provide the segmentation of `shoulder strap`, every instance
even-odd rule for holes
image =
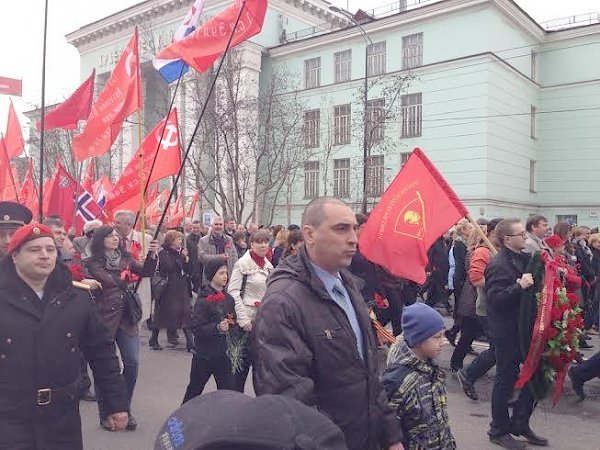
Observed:
[[[389,367],[389,369],[385,371],[384,375],[382,377],[382,383],[387,395],[388,399],[391,399],[395,392],[399,389],[407,375],[408,375],[414,370],[408,366],[401,364],[396,363]]]
[[[243,274],[242,282],[240,290],[240,298],[243,300],[245,293],[246,286],[247,282],[248,274]]]

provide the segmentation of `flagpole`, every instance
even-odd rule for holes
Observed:
[[[140,150],[138,156],[139,177],[140,191],[140,207],[138,214],[141,218],[141,228],[140,226],[141,237],[142,255],[145,256],[146,254],[145,236],[146,232],[145,198],[146,189],[145,191],[144,172],[144,155],[142,147],[142,118],[140,108],[137,112],[138,124],[138,132],[139,148]]]
[[[488,237],[483,231],[479,225],[471,215],[469,212],[465,217],[473,226],[475,230],[477,230],[480,235],[481,238],[489,249],[492,256],[496,256],[497,252],[496,248],[489,239]]]
[[[174,195],[175,190],[180,179],[193,144],[194,139],[200,127],[200,125],[215,87],[216,82],[230,47],[246,4],[246,0],[244,0],[241,7],[230,35],[222,57],[218,65],[207,94],[206,99],[202,107],[198,120],[192,133],[180,167],[175,179],[173,189],[171,189],[166,205],[168,207]],[[160,230],[166,216],[166,208],[162,214],[158,224],[157,230],[154,237],[155,240],[158,235],[158,230]]]
[[[169,117],[174,106],[175,100],[180,83],[181,78],[185,67],[185,65],[183,65],[175,87],[169,108],[167,113],[166,118],[161,131],[160,138],[157,143],[157,145],[152,163],[148,177],[143,185],[142,197],[145,197],[150,184],[151,176],[155,167],[163,137],[165,132]],[[139,210],[135,218],[133,227],[135,227],[140,215]],[[138,122],[142,122],[139,119]],[[140,147],[141,145],[141,139],[140,141]]]
[[[42,75],[41,96],[41,109],[40,150],[39,175],[39,209],[38,211],[40,224],[43,220],[43,196],[44,174],[44,145],[45,129],[44,131],[45,123],[45,83],[46,61],[47,26],[48,12],[48,0],[45,0],[44,24],[43,39]]]
[[[8,151],[6,145],[4,144],[2,145],[4,153],[4,154],[7,164],[7,169],[10,175],[12,185],[15,192],[15,196],[18,204],[19,202],[20,204],[18,188],[15,181],[13,172],[12,168],[10,164],[10,159],[8,155]],[[4,140],[4,136],[0,132],[0,140]]]
[[[79,207],[79,197],[81,194],[80,189],[82,180],[81,179],[82,174],[83,170],[83,162],[79,162],[79,171],[77,167],[77,162],[75,162],[75,177],[77,181],[76,191],[75,196],[75,207],[73,215],[71,227],[75,229],[76,234],[76,218]],[[66,230],[67,232],[70,230]],[[66,166],[65,169],[66,171]]]

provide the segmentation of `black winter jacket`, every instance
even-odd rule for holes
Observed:
[[[530,256],[523,253],[516,253],[504,247],[492,258],[485,270],[485,288],[487,307],[487,314],[491,335],[496,338],[518,338],[518,321],[521,297],[523,290],[517,282],[525,272]]]
[[[80,374],[80,351],[90,363],[96,383],[100,385],[105,396],[107,413],[124,412],[128,409],[124,382],[120,374],[120,367],[109,331],[97,313],[88,292],[72,287],[69,269],[59,262],[47,281],[42,299],[18,276],[11,258],[7,257],[0,262],[0,450],[77,450],[83,447],[76,385]],[[38,389],[60,389],[61,393],[50,397],[50,404],[38,407]]]
[[[386,396],[378,378],[377,361],[377,347],[367,309],[357,284],[358,280],[345,270],[340,274],[353,303],[364,339],[364,360],[360,358],[356,345],[356,338],[345,313],[333,300],[311,266],[307,252],[304,246],[299,253],[282,261],[269,279],[266,293],[256,319],[253,335],[257,355],[254,366],[254,387],[257,394],[282,394],[314,406],[340,427],[351,450],[379,449],[401,441],[399,426],[387,404]]]

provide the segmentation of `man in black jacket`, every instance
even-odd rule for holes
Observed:
[[[99,317],[88,293],[73,287],[70,271],[61,262],[57,262],[57,250],[51,229],[41,224],[30,224],[16,231],[11,239],[8,250],[9,255],[0,262],[0,399],[0,448],[15,450],[78,450],[83,448],[77,391],[80,371],[80,350],[89,362],[96,380],[105,393],[109,415],[108,420],[113,431],[124,429],[128,421],[126,393],[114,347],[108,330]]]
[[[505,219],[496,226],[496,237],[501,249],[485,269],[485,290],[487,302],[487,314],[490,332],[495,344],[497,365],[495,382],[492,394],[492,421],[488,433],[491,441],[505,448],[512,449],[526,449],[525,443],[514,439],[511,435],[524,436],[529,443],[540,446],[547,446],[549,441],[536,435],[529,426],[529,420],[534,408],[534,400],[528,386],[521,390],[518,400],[514,405],[512,418],[509,417],[508,406],[519,372],[519,365],[523,360],[520,350],[518,335],[518,321],[522,291],[532,288],[534,281],[531,273],[525,273],[529,258],[523,251],[526,247],[526,231],[519,219]]]
[[[349,450],[366,450],[386,448],[397,450],[402,448],[399,426],[393,412],[387,407],[387,399],[377,375],[377,348],[366,307],[355,278],[347,270],[357,249],[356,220],[353,211],[339,199],[323,197],[312,201],[304,210],[302,228],[305,244],[299,253],[283,260],[269,279],[266,293],[256,319],[253,338],[257,355],[254,367],[254,387],[257,394],[280,394],[295,398],[306,404],[316,407],[343,430]]]

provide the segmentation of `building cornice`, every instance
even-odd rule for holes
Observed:
[[[66,40],[77,48],[94,41],[118,34],[124,30],[130,30],[134,25],[145,23],[152,20],[161,20],[166,15],[172,15],[177,11],[181,11],[181,17],[183,17],[194,0],[147,0],[138,4],[84,26],[77,30],[66,35]],[[335,26],[347,23],[347,18],[342,14],[329,10],[329,3],[321,0],[270,0],[270,6],[281,11],[289,11],[291,6],[290,14],[316,23],[325,21]],[[206,9],[223,9],[231,5],[231,0],[208,0]]]

